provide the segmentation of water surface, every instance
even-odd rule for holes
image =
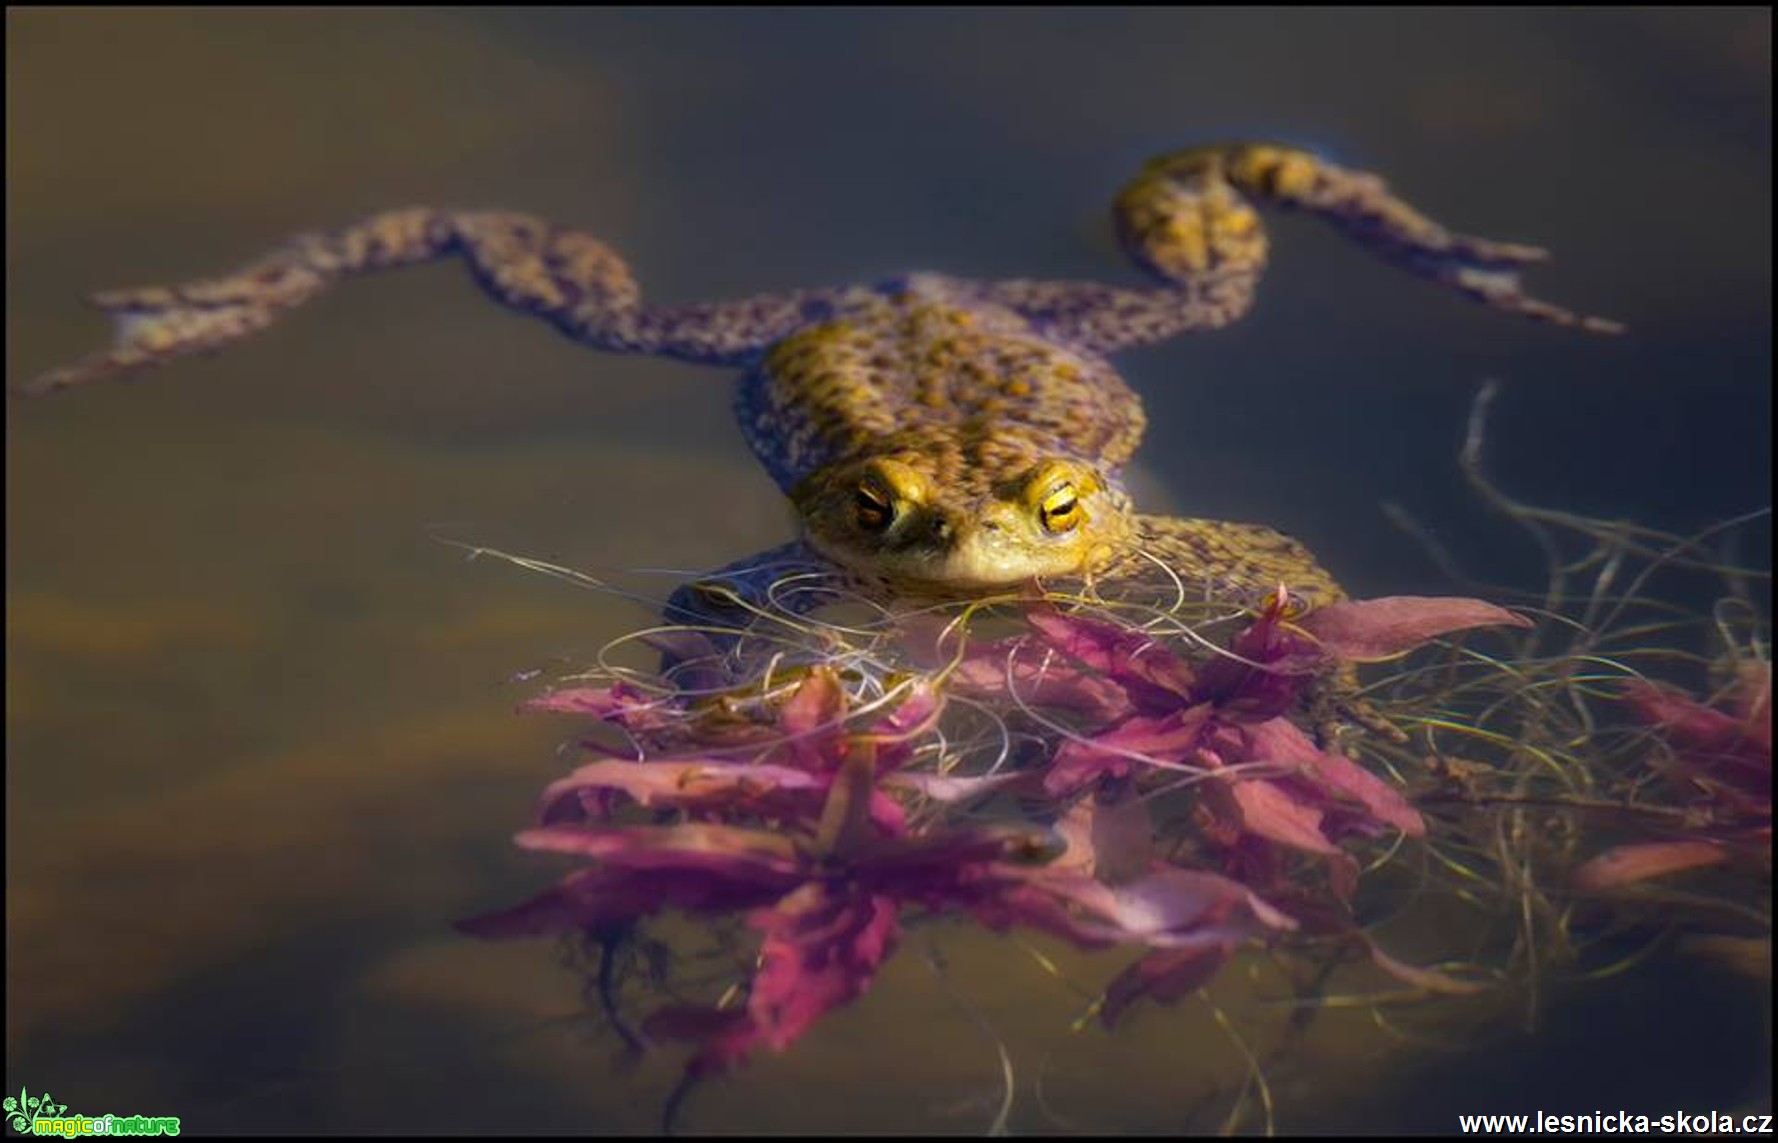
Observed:
[[[1404,503],[1480,576],[1523,581],[1537,573],[1534,551],[1475,504],[1452,461],[1469,398],[1483,378],[1504,379],[1492,464],[1503,486],[1538,502],[1685,531],[1766,503],[1770,481],[1770,13],[1762,12],[957,11],[904,12],[7,12],[7,377],[20,378],[97,345],[102,323],[76,303],[85,290],[183,279],[229,268],[292,232],[411,202],[523,209],[595,232],[625,254],[653,299],[687,301],[929,269],[969,275],[1133,278],[1108,234],[1109,197],[1148,154],[1204,140],[1253,135],[1298,141],[1386,175],[1410,200],[1461,229],[1556,250],[1534,281],[1549,298],[1627,321],[1631,335],[1610,341],[1514,323],[1378,265],[1308,221],[1275,219],[1273,270],[1242,325],[1123,359],[1153,421],[1141,481],[1151,508],[1265,521],[1305,539],[1358,594],[1435,590],[1447,581],[1378,508]],[[484,300],[455,265],[354,282],[233,353],[7,410],[7,1089],[45,1090],[80,1111],[182,1115],[189,1131],[649,1130],[673,1077],[670,1058],[616,1076],[548,942],[488,946],[456,937],[445,923],[525,895],[557,871],[509,850],[537,788],[561,771],[562,725],[513,717],[518,672],[578,658],[648,617],[642,608],[479,560],[438,542],[451,536],[599,570],[710,567],[789,537],[789,516],[730,425],[721,372],[593,354]],[[1404,1044],[1331,1016],[1283,1096],[1280,1122],[1304,1127],[1453,1129],[1450,1116],[1519,1090],[1553,1111],[1757,1103],[1771,1044],[1756,992],[1679,969],[1659,989],[1573,996],[1537,1038]],[[924,967],[920,934],[871,994],[792,1052],[699,1097],[694,1125],[719,1131],[980,1129],[999,1070],[991,1044]],[[1080,1001],[1010,944],[943,929],[952,983],[1005,1037],[1021,1069],[1020,1129],[1174,1130],[1231,1060],[1203,1014],[1151,1012],[1116,1037],[1066,1032]],[[1086,980],[1103,980],[1107,962],[1071,960]]]

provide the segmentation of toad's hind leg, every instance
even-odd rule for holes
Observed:
[[[22,384],[20,392],[42,393],[220,348],[255,333],[344,277],[462,254],[483,287],[505,305],[543,317],[574,339],[610,351],[652,353],[708,364],[742,364],[825,306],[824,294],[810,293],[758,297],[737,302],[669,309],[643,307],[638,288],[623,260],[593,237],[521,214],[495,211],[453,211],[420,207],[384,212],[335,232],[302,235],[227,277],[188,284],[100,293],[91,300],[116,320],[114,347]]]
[[[1267,257],[1268,245],[1255,203],[1298,209],[1324,219],[1362,245],[1410,271],[1446,285],[1493,308],[1538,320],[1602,333],[1622,330],[1617,323],[1576,313],[1526,295],[1517,278],[1518,269],[1548,258],[1542,249],[1455,234],[1391,194],[1381,177],[1325,163],[1304,151],[1274,145],[1238,143],[1182,150],[1153,160],[1118,196],[1114,213],[1121,242],[1133,260],[1168,284],[1158,289],[1130,289],[1084,283],[1020,281],[993,286],[996,298],[1062,337],[1102,353],[1157,342],[1185,332],[1223,326],[1245,314]]]

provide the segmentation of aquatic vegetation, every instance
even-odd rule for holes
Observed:
[[[546,788],[519,846],[576,860],[579,867],[534,899],[461,926],[485,938],[563,934],[597,956],[599,1003],[629,1046],[688,1041],[694,1050],[667,1116],[694,1083],[796,1041],[827,1014],[863,996],[910,927],[942,913],[1135,955],[1103,985],[1085,1015],[1111,1029],[1139,1007],[1196,997],[1244,949],[1289,965],[1297,1032],[1321,1007],[1364,1005],[1382,1027],[1438,996],[1517,1003],[1526,1023],[1561,980],[1617,972],[1676,932],[1716,939],[1769,939],[1771,789],[1767,575],[1719,556],[1708,544],[1747,520],[1690,538],[1518,504],[1482,475],[1479,442],[1492,388],[1477,404],[1463,465],[1480,493],[1543,547],[1549,585],[1535,595],[1464,582],[1477,597],[1385,598],[1306,607],[1282,588],[1261,598],[1203,598],[1121,582],[923,607],[828,595],[814,612],[796,599],[804,578],[792,568],[731,628],[686,625],[635,632],[613,645],[658,651],[659,667],[620,666],[613,654],[525,705],[589,720],[584,762]],[[695,992],[621,987],[625,950],[647,944],[647,919],[666,909],[698,919],[727,953]],[[1428,900],[1469,911],[1440,957],[1390,955],[1389,923]],[[1289,1048],[1289,1035],[1264,1054],[1240,1049],[1251,1070],[1227,1122],[1250,1100],[1270,1119],[1265,1070]],[[1396,990],[1367,989],[1336,969],[1367,964]],[[1684,694],[1710,674],[1729,679],[1708,702]],[[1669,600],[1702,590],[1717,601],[1703,615]],[[605,591],[609,585],[529,560],[522,563]],[[1382,676],[1360,687],[1355,665],[1376,663]],[[1712,869],[1742,882],[1693,883]]]
[[[1770,867],[1772,832],[1771,666],[1765,662],[1742,663],[1729,695],[1727,712],[1700,703],[1674,688],[1639,680],[1626,686],[1624,700],[1637,719],[1654,729],[1667,749],[1650,751],[1648,767],[1671,785],[1678,812],[1650,824],[1651,831],[1664,835],[1665,840],[1619,845],[1586,862],[1574,873],[1577,886],[1600,891],[1685,870],[1735,861]]]
[[[1171,639],[1039,597],[995,608],[1018,631],[996,641],[971,638],[970,606],[923,647],[919,629],[890,643],[910,648],[906,661],[846,669],[771,657],[755,682],[744,666],[724,691],[688,695],[665,678],[562,687],[527,704],[532,709],[588,715],[625,733],[632,756],[595,741],[586,748],[597,757],[548,787],[519,846],[592,861],[531,901],[462,925],[484,937],[611,932],[669,907],[693,914],[742,914],[761,937],[756,968],[728,1007],[664,1006],[642,1023],[646,1037],[695,1041],[689,1080],[726,1070],[760,1047],[785,1049],[827,1012],[860,996],[895,947],[906,911],[963,913],[996,929],[1032,927],[1089,949],[1124,944],[1146,952],[1109,986],[1100,1014],[1111,1025],[1138,999],[1172,1000],[1198,989],[1243,943],[1273,941],[1299,930],[1364,938],[1347,908],[1360,866],[1342,845],[1349,839],[1423,835],[1423,819],[1393,785],[1315,741],[1292,720],[1344,663],[1402,655],[1430,638],[1485,625],[1525,626],[1526,620],[1479,600],[1399,598],[1337,604],[1300,615],[1282,588],[1237,630],[1226,649],[1205,643],[1193,660]],[[946,738],[949,704],[970,720],[1031,727],[1019,757]],[[1149,804],[1182,790],[1195,799],[1197,818],[1186,833],[1157,831]],[[1376,963],[1416,986],[1461,990],[1465,983],[1375,953]],[[710,657],[747,664],[746,631],[733,631],[731,651]],[[691,646],[679,639],[672,669],[685,673]],[[722,674],[714,661],[696,664],[706,682]],[[999,802],[1000,816],[984,819],[982,802]]]
[[[1487,418],[1500,387],[1492,382],[1478,394],[1459,461],[1471,487],[1543,557],[1543,589],[1529,592],[1475,581],[1399,507],[1390,510],[1459,586],[1507,602],[1536,621],[1492,656],[1468,646],[1418,660],[1366,690],[1409,732],[1407,742],[1370,741],[1365,749],[1384,768],[1420,775],[1413,803],[1428,818],[1430,862],[1417,874],[1469,904],[1480,927],[1502,930],[1476,942],[1493,953],[1495,970],[1518,988],[1523,1023],[1533,1026],[1550,985],[1618,973],[1677,937],[1770,942],[1770,632],[1769,507],[1726,519],[1690,536],[1523,503],[1504,494],[1485,473],[1482,454]]]

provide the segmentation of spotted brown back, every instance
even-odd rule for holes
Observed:
[[[1065,456],[1097,466],[1110,475],[1132,456],[1146,423],[1139,399],[1104,360],[1048,342],[1011,310],[971,302],[918,284],[910,288],[863,294],[837,307],[833,318],[782,340],[742,379],[735,404],[742,431],[772,476],[785,490],[830,464],[876,455],[908,456],[948,486],[994,483],[1048,456]]]

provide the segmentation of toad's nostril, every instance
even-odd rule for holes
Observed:
[[[1000,530],[1001,526],[997,521],[991,520],[983,520],[980,525],[983,530],[992,532]]]

